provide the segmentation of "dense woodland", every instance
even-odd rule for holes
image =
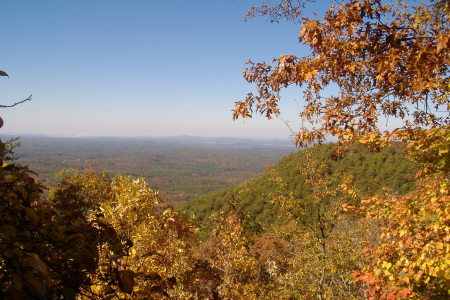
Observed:
[[[288,86],[299,86],[304,94],[304,106],[299,115],[306,125],[295,134],[296,145],[306,148],[287,157],[261,175],[235,188],[194,200],[184,206],[186,214],[168,204],[144,179],[90,171],[69,171],[46,193],[32,170],[14,159],[14,144],[0,142],[0,298],[5,299],[448,299],[450,288],[450,239],[449,188],[450,156],[449,94],[450,4],[447,0],[435,0],[420,4],[413,1],[349,0],[336,2],[321,20],[303,19],[302,10],[308,8],[309,1],[282,0],[250,9],[246,17],[264,16],[275,23],[284,19],[300,23],[299,41],[312,49],[309,56],[282,55],[270,64],[250,62],[243,77],[256,88],[244,100],[235,102],[234,118],[248,118],[260,113],[271,119],[279,114],[280,93]],[[381,129],[378,124],[388,118],[396,119],[397,128]],[[330,134],[337,139],[337,143],[321,145]],[[332,84],[340,91],[333,96],[326,88]]]
[[[299,201],[307,202],[311,195],[311,190],[308,186],[300,170],[302,166],[310,159],[322,162],[326,169],[327,175],[336,177],[347,176],[351,178],[353,187],[359,191],[369,195],[378,194],[386,188],[400,194],[408,192],[414,188],[417,165],[411,160],[405,159],[405,144],[395,143],[377,152],[370,152],[366,147],[359,145],[352,145],[344,157],[338,160],[332,158],[333,151],[337,144],[328,144],[291,154],[285,157],[263,174],[238,186],[209,194],[190,201],[183,205],[182,209],[189,214],[193,214],[199,223],[208,226],[208,219],[211,214],[218,211],[226,211],[229,207],[228,203],[235,201],[247,215],[248,221],[255,230],[262,230],[274,224],[287,223],[289,214],[277,214],[283,207],[276,207],[272,199],[282,190],[287,193],[292,193]],[[339,181],[335,181],[334,189],[338,187]],[[332,208],[326,207],[327,210]]]
[[[19,141],[21,146],[15,149],[16,155],[22,163],[27,165],[34,171],[39,174],[39,180],[49,187],[53,186],[59,179],[58,175],[62,169],[89,169],[100,172],[104,171],[111,176],[119,174],[126,176],[139,177],[143,178],[169,202],[176,205],[213,191],[234,186],[261,173],[267,167],[273,164],[283,156],[295,150],[294,146],[288,141],[254,140],[244,139],[183,137],[161,138],[57,138],[24,136]]]

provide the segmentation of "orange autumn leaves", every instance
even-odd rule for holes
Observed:
[[[234,118],[249,117],[254,113],[261,113],[270,118],[279,115],[280,90],[289,86],[296,85],[302,87],[304,95],[304,106],[300,114],[305,126],[296,136],[296,144],[300,146],[323,141],[326,135],[334,135],[342,141],[353,141],[374,132],[382,133],[378,126],[380,118],[396,118],[413,123],[418,126],[438,126],[447,122],[445,116],[436,111],[447,110],[449,90],[448,64],[450,59],[448,54],[450,33],[448,16],[450,11],[447,1],[434,1],[432,5],[411,7],[406,2],[376,1],[345,1],[340,7],[331,7],[323,20],[302,19],[299,41],[311,48],[311,54],[300,58],[293,55],[282,55],[274,61],[275,65],[250,62],[244,73],[245,79],[256,86],[256,93],[249,93],[244,101],[237,101],[234,111]],[[332,84],[338,86],[338,95],[327,96],[327,88]]]
[[[342,145],[348,142],[360,142],[375,150],[388,145],[389,140],[401,140],[408,143],[408,157],[420,163],[416,189],[406,195],[397,195],[391,192],[367,198],[357,210],[369,219],[382,221],[380,243],[366,250],[367,265],[362,273],[354,272],[356,280],[365,282],[369,297],[393,299],[406,297],[424,299],[447,296],[450,289],[449,229],[448,182],[450,158],[449,94],[450,90],[449,66],[450,60],[450,2],[442,0],[431,1],[425,4],[406,1],[350,0],[331,7],[322,19],[311,20],[300,16],[301,10],[290,11],[282,8],[290,5],[294,7],[299,2],[286,0],[274,5],[271,10],[264,6],[252,10],[252,16],[260,14],[277,20],[281,17],[300,22],[299,41],[310,47],[310,54],[302,57],[286,53],[273,60],[274,65],[249,61],[244,73],[245,79],[255,86],[255,91],[248,94],[245,100],[235,102],[233,118],[250,117],[259,112],[269,119],[279,115],[280,92],[290,86],[299,86],[303,93],[303,106],[299,114],[303,127],[293,136],[298,147],[324,142],[327,136],[335,136]],[[392,120],[397,128],[380,129],[380,120]],[[356,210],[355,206],[344,203],[342,207],[347,211]],[[342,149],[337,151],[336,160],[346,151]],[[337,92],[333,93],[329,86],[337,87]],[[285,12],[282,16],[277,11]]]

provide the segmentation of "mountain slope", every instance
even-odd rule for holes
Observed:
[[[275,189],[274,183],[270,181],[271,173],[275,172],[282,177],[288,188],[301,198],[308,198],[309,190],[303,181],[297,166],[305,162],[305,151],[301,150],[283,158],[274,166],[272,171],[269,169],[259,177],[250,180],[244,184],[202,196],[188,202],[180,207],[184,211],[195,216],[200,223],[207,222],[209,215],[213,212],[227,209],[227,201],[233,198],[237,199],[238,204],[247,213],[251,225],[255,228],[262,228],[270,226],[270,224],[283,222],[277,219],[277,208],[267,201],[271,192]],[[400,193],[404,193],[412,189],[414,185],[414,175],[416,168],[415,164],[404,157],[403,153],[404,145],[399,143],[394,143],[389,147],[383,149],[379,152],[370,152],[363,145],[352,145],[342,159],[336,160],[331,159],[335,144],[328,144],[315,147],[313,158],[322,161],[327,165],[329,174],[348,174],[354,177],[354,185],[359,191],[369,194],[380,192],[382,188],[386,187]]]

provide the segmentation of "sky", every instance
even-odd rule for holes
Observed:
[[[302,97],[300,90],[294,89],[287,91],[281,105],[282,119],[266,120],[262,117],[233,121],[231,110],[236,100],[242,100],[254,88],[243,79],[242,72],[248,59],[268,62],[282,54],[291,53],[299,56],[307,54],[308,49],[298,43],[299,26],[289,22],[273,24],[262,18],[243,20],[246,10],[262,2],[237,0],[127,0],[52,0],[0,0],[0,70],[6,71],[11,76],[0,78],[0,104],[11,104],[32,95],[32,101],[0,111],[5,124],[0,131],[5,134],[41,134],[55,136],[170,136],[184,135],[207,136],[290,138],[291,132],[283,121],[291,121],[294,126],[298,119],[298,106]],[[311,5],[312,10],[321,11],[324,0]]]

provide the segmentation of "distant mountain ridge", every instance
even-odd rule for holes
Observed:
[[[75,143],[79,144],[81,142],[101,144],[113,144],[134,143],[137,145],[169,145],[181,147],[191,147],[234,148],[238,149],[243,148],[257,148],[278,147],[290,149],[295,152],[295,148],[291,141],[286,140],[267,138],[251,138],[229,137],[207,137],[183,135],[184,136],[142,137],[107,137],[97,136],[57,137],[41,135],[24,135],[2,134],[0,137],[3,140],[19,137],[21,141],[25,142],[56,143],[60,142],[71,143]]]

